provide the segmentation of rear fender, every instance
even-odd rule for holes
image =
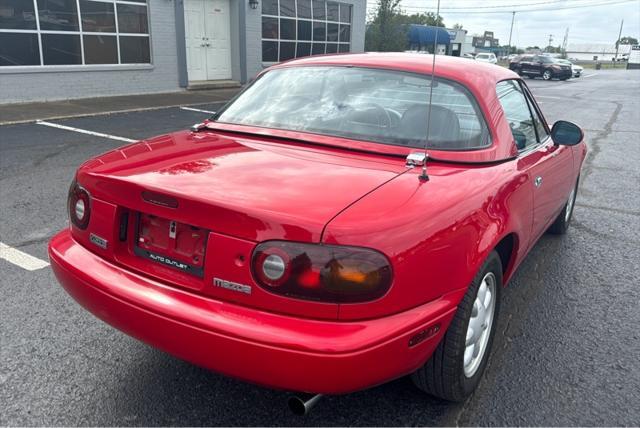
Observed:
[[[359,201],[334,219],[326,226],[322,241],[329,244],[352,245],[373,248],[383,252],[391,261],[394,273],[394,281],[388,293],[377,301],[355,304],[340,304],[339,319],[357,319],[382,316],[405,310],[436,299],[448,293],[456,292],[460,299],[485,259],[504,237],[514,233],[514,248],[507,266],[505,281],[510,278],[515,268],[524,257],[521,250],[527,247],[532,215],[532,198],[526,174],[518,171],[516,161],[503,164],[481,167],[460,166],[439,169],[434,166],[429,169],[430,180],[424,183],[417,179],[420,171],[412,171],[397,178]]]

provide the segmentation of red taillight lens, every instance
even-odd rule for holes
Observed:
[[[356,247],[297,243],[284,241],[268,241],[257,246],[252,257],[252,270],[258,284],[271,292],[291,297],[325,302],[344,303],[369,301],[383,296],[390,287],[392,279],[392,269],[386,257],[377,251]]]
[[[71,222],[77,227],[81,229],[86,229],[88,225],[91,211],[91,201],[88,192],[78,185],[74,179],[70,187],[68,197],[68,209]]]

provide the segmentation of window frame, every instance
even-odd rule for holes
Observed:
[[[261,47],[263,42],[275,42],[277,47],[277,61],[264,61],[261,54],[261,62],[265,68],[286,60],[280,60],[280,44],[283,42],[291,42],[295,43],[293,59],[297,58],[297,45],[300,43],[311,43],[310,55],[324,54],[328,53],[327,44],[336,44],[336,53],[340,52],[341,46],[347,46],[347,52],[351,51],[353,32],[353,12],[354,4],[342,1],[324,0],[324,19],[318,19],[314,17],[314,9],[316,0],[310,0],[310,10],[311,18],[305,18],[299,17],[298,10],[298,0],[293,0],[294,6],[294,16],[282,15],[280,7],[281,0],[275,0],[277,7],[278,14],[276,15],[261,12]],[[262,31],[262,18],[273,18],[277,19],[278,25],[278,38],[264,38]],[[289,19],[295,21],[295,39],[282,39],[280,19]],[[298,22],[305,21],[310,23],[311,27],[311,40],[302,40],[298,38]],[[324,40],[314,40],[314,23],[324,24]],[[333,3],[338,4],[337,21],[329,20],[328,11],[328,3]],[[338,28],[337,41],[328,41],[328,24],[336,24]],[[349,26],[349,40],[346,42],[340,41],[341,29],[344,26]],[[341,22],[341,11],[342,7],[347,7],[350,9],[349,18],[349,22]],[[314,45],[323,45],[322,53],[314,53]]]
[[[532,120],[532,124],[536,138],[536,143],[528,146],[522,149],[517,149],[518,157],[523,157],[537,150],[541,147],[546,145],[550,138],[550,132],[548,126],[537,105],[530,94],[528,88],[523,80],[519,78],[510,78],[508,79],[504,79],[496,82],[496,97],[497,95],[497,88],[500,83],[514,81],[520,89],[525,100],[526,105]],[[541,141],[537,127],[534,122],[534,111],[543,124],[544,127],[547,132],[547,136]],[[499,97],[497,97],[499,103],[506,117],[507,112],[504,109]],[[515,137],[512,142],[515,147]]]
[[[33,0],[36,28],[27,30],[21,29],[0,29],[0,33],[7,34],[33,34],[37,35],[40,64],[30,65],[18,65],[0,66],[0,74],[50,72],[75,71],[98,71],[144,69],[154,69],[154,64],[152,35],[150,15],[150,1],[112,0],[85,0],[97,3],[104,3],[113,5],[113,10],[115,26],[115,32],[83,31],[81,0],[74,0],[78,22],[78,31],[42,30],[40,23],[40,13],[37,0]],[[47,34],[78,36],[80,41],[80,64],[44,64],[44,56],[42,36]],[[84,35],[91,36],[107,36],[116,38],[117,57],[118,63],[98,64],[87,64],[85,60],[84,41]],[[119,4],[146,7],[147,33],[124,33],[119,32],[118,14],[117,5]],[[149,62],[139,63],[123,63],[120,46],[120,37],[142,37],[148,39],[149,51]]]
[[[548,123],[535,99],[531,93],[528,87],[525,82],[521,79],[517,79],[520,84],[526,97],[531,105],[534,109],[546,132],[547,136],[544,140],[540,141],[541,144],[546,142],[548,138],[550,138],[551,133],[551,129],[548,124]],[[536,130],[537,133],[537,127]]]

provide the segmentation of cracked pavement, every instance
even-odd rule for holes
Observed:
[[[583,170],[572,226],[565,237],[544,236],[530,253],[504,293],[490,364],[477,392],[463,404],[449,404],[421,394],[406,378],[350,395],[324,398],[308,417],[297,418],[286,410],[287,393],[258,387],[200,369],[147,346],[100,322],[70,299],[55,280],[50,268],[29,272],[0,259],[2,298],[0,302],[0,425],[367,425],[640,425],[640,309],[640,71],[603,70],[568,82],[527,80],[548,121],[566,119],[584,126],[590,152]],[[46,260],[46,241],[66,224],[66,193],[75,168],[85,159],[121,145],[116,141],[30,124],[0,126],[0,240],[34,256]],[[204,118],[202,114],[170,108],[160,110],[60,120],[55,123],[131,138],[140,138],[184,128]]]

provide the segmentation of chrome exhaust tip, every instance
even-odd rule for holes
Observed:
[[[296,415],[302,416],[308,414],[322,396],[322,394],[317,394],[315,395],[310,395],[306,397],[294,396],[290,397],[288,401],[288,406],[291,411]]]

